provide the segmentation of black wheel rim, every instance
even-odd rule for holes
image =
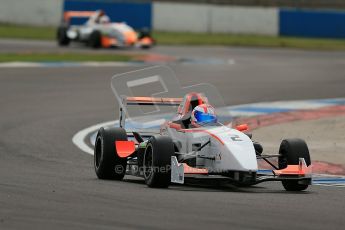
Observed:
[[[152,146],[149,145],[146,149],[145,151],[144,158],[144,165],[143,163],[144,169],[144,177],[146,178],[150,178],[153,171],[152,169],[153,159],[153,151]]]

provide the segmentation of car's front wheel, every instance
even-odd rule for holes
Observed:
[[[280,156],[278,160],[279,168],[279,169],[283,169],[287,167],[289,165],[298,165],[299,163],[299,158],[304,158],[305,161],[308,167],[311,163],[311,161],[308,147],[304,140],[295,138],[296,139],[286,139],[282,141],[280,147],[279,152]],[[300,181],[294,180],[283,180],[282,183],[284,188],[288,191],[300,191],[304,190],[308,188],[308,184],[300,184]]]
[[[68,46],[70,42],[70,40],[68,36],[67,35],[67,28],[64,26],[60,26],[57,30],[57,37],[58,45],[61,46]]]
[[[145,150],[143,162],[143,171],[146,184],[150,187],[166,188],[170,185],[171,177],[171,158],[174,154],[174,146],[172,141],[170,137],[162,136],[152,137],[148,142]]]
[[[126,172],[127,160],[126,158],[120,158],[116,152],[115,141],[127,141],[127,135],[125,130],[121,128],[100,128],[97,135],[95,143],[94,154],[94,166],[96,174],[99,179],[103,179],[122,180]]]

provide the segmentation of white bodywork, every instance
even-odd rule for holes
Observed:
[[[175,142],[181,143],[180,154],[196,154],[197,159],[196,164],[198,168],[207,168],[211,172],[220,173],[226,171],[233,171],[256,172],[258,169],[256,155],[252,140],[245,134],[241,132],[226,126],[220,126],[218,127],[205,127],[201,128],[177,130],[172,128],[163,129],[161,134],[171,136]],[[199,151],[195,152],[196,148],[204,144],[209,141],[211,142]]]
[[[125,23],[109,23],[107,24],[97,24],[87,25],[75,26],[71,26],[67,32],[67,36],[71,39],[73,40],[77,38],[81,41],[87,41],[93,31],[99,31],[104,35],[108,35],[106,36],[117,38],[119,45],[124,45],[125,38],[124,35],[126,33],[136,33],[133,28],[129,26]]]
[[[67,36],[71,39],[78,39],[82,41],[87,41],[93,31],[98,31],[102,34],[117,39],[119,43],[118,45],[124,45],[125,40],[124,35],[126,33],[130,33],[137,34],[132,27],[128,26],[125,22],[121,22],[111,23],[109,17],[101,10],[97,10],[92,14],[84,25],[75,25],[71,26],[67,32]]]

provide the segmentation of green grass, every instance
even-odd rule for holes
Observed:
[[[191,33],[164,32],[155,31],[153,34],[159,44],[168,45],[214,45],[237,46],[264,47],[282,47],[304,49],[329,50],[345,50],[345,39],[319,39],[305,38],[283,37],[248,35],[222,34]],[[50,27],[38,27],[14,25],[4,24],[0,24],[0,38],[10,38],[33,39],[51,40],[55,39],[56,28]]]
[[[110,61],[129,61],[133,59],[131,56],[125,55],[103,54],[95,54],[73,53],[0,53],[0,62],[12,62],[16,61],[25,62],[72,62],[96,61],[99,62]]]
[[[153,35],[157,40],[159,44],[174,45],[214,45],[237,46],[264,47],[283,47],[304,49],[341,50],[345,50],[345,40],[337,39],[324,39],[304,38],[282,37],[251,35],[218,34],[207,34],[166,32],[154,32]]]
[[[42,27],[24,26],[18,25],[4,24],[0,24],[0,38],[10,38],[29,39],[50,40],[55,39],[56,32],[56,28],[50,27]]]

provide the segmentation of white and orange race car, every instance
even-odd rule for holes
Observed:
[[[94,166],[96,174],[99,179],[105,179],[122,180],[126,174],[145,178],[146,184],[150,187],[168,187],[172,182],[181,184],[191,181],[209,181],[244,186],[254,185],[266,181],[281,181],[286,191],[301,191],[307,189],[312,182],[311,161],[307,145],[302,139],[286,139],[281,142],[279,153],[270,155],[264,154],[262,146],[258,143],[252,140],[252,136],[246,132],[248,128],[245,124],[234,128],[229,125],[225,125],[213,119],[211,123],[206,121],[193,126],[193,117],[198,106],[205,109],[205,104],[209,104],[208,99],[201,93],[189,93],[183,98],[132,97],[122,95],[120,103],[120,114],[119,127],[104,127],[98,131],[95,142],[94,155]],[[158,130],[143,130],[135,129],[127,124],[128,120],[126,115],[129,106],[139,106],[143,107],[152,106],[178,106],[177,111],[171,119],[162,123]],[[269,173],[259,171],[258,166],[258,159],[266,161],[272,168]],[[200,118],[207,118],[207,116],[200,113]],[[146,121],[144,117],[142,121],[138,120],[140,124]],[[268,160],[275,157],[276,162]],[[158,120],[152,116],[150,120]]]
[[[117,47],[131,47],[150,48],[155,44],[155,40],[151,36],[149,30],[145,29],[139,32],[137,32],[130,26],[123,22],[111,22],[109,17],[101,9],[96,11],[68,11],[64,12],[64,16],[61,24],[57,30],[57,41],[60,46],[65,46],[69,45],[71,41],[82,42],[93,48],[97,48],[104,47],[102,48]],[[89,18],[83,25],[71,25],[71,18]]]

